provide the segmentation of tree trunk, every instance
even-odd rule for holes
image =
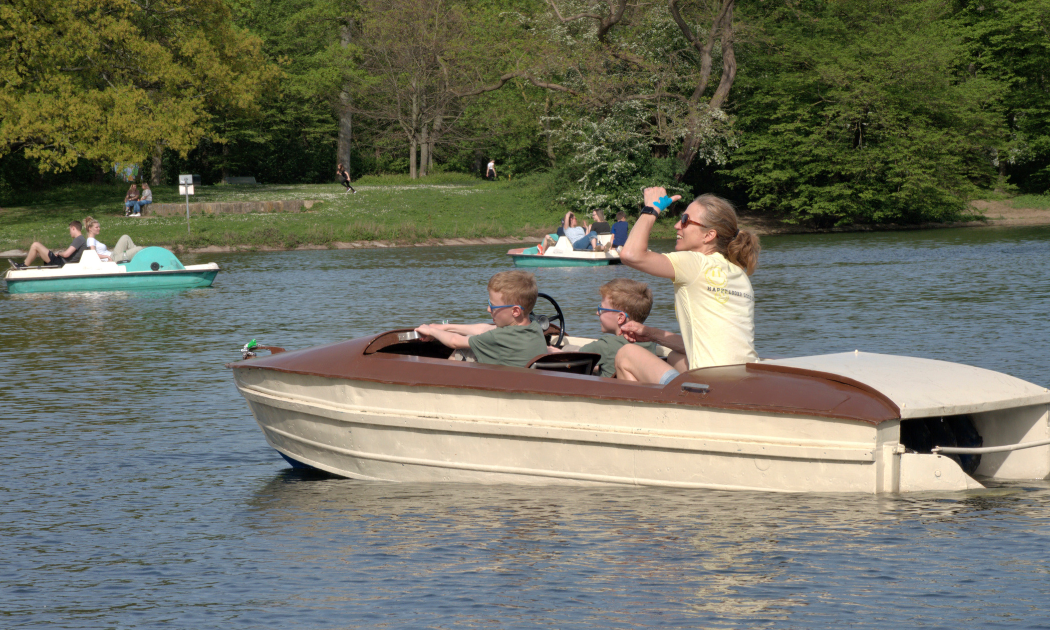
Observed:
[[[428,169],[430,162],[430,136],[428,127],[425,122],[422,126],[420,142],[420,170],[419,177],[426,177],[428,174]]]
[[[222,156],[221,177],[224,184],[228,176],[229,147],[228,141],[222,144]]]
[[[417,179],[417,151],[419,122],[419,107],[418,94],[413,92],[410,124],[410,179]]]
[[[433,174],[434,170],[434,159],[436,142],[439,138],[442,132],[443,122],[443,117],[440,113],[434,120],[432,133],[431,133],[429,138],[428,159],[427,170],[428,174]]]
[[[689,103],[690,114],[689,129],[683,141],[682,149],[677,157],[679,162],[677,180],[681,182],[696,156],[702,140],[699,132],[700,122],[699,100],[707,86],[711,65],[711,53],[715,39],[720,37],[723,67],[719,85],[707,105],[708,109],[715,110],[720,109],[728,97],[736,76],[737,68],[734,49],[733,12],[735,0],[726,0],[722,10],[716,18],[705,45],[701,48],[702,62],[701,78]],[[685,26],[672,0],[672,12],[681,29]]]
[[[351,173],[352,122],[351,101],[349,93],[344,87],[339,96],[339,106],[338,110],[339,120],[339,127],[337,145],[337,163],[342,164],[348,173]],[[351,24],[347,23],[341,29],[341,44],[344,49],[348,47],[351,42]]]
[[[410,179],[417,179],[417,139],[413,136],[410,140],[410,158],[409,162],[410,174]]]
[[[155,146],[152,158],[151,175],[151,186],[155,187],[162,185],[164,181],[163,174],[163,148],[164,146],[162,142],[157,142]]]
[[[551,106],[551,100],[548,94],[545,99],[544,110],[544,114],[541,119],[541,123],[546,139],[546,154],[552,167],[556,165],[556,156],[554,148],[553,136],[551,132],[549,121]]]

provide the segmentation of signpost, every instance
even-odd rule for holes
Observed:
[[[193,175],[187,175],[179,174],[179,194],[186,196],[187,233],[190,234],[189,196],[194,194]]]

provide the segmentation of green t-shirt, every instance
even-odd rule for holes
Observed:
[[[579,351],[601,354],[601,358],[598,364],[600,377],[612,377],[616,375],[615,364],[615,356],[622,347],[630,342],[623,336],[608,334],[595,341],[581,347]],[[650,342],[642,342],[635,344],[655,354],[657,350],[657,344]]]
[[[523,326],[513,325],[499,328],[468,338],[470,349],[474,352],[478,362],[482,363],[524,367],[532,358],[548,352],[546,341],[542,330],[536,322]]]

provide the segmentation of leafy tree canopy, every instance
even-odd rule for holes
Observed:
[[[279,74],[260,54],[260,39],[232,24],[230,10],[223,0],[158,0],[146,3],[135,0],[16,0],[0,5],[0,155],[20,149],[43,170],[69,170],[79,160],[136,162],[151,154],[159,142],[183,153],[193,148],[209,129],[211,109],[252,109],[260,92]]]
[[[960,211],[975,182],[988,182],[992,175],[988,151],[1003,139],[995,109],[1001,93],[997,81],[968,72],[966,48],[948,21],[944,4],[936,0],[844,0],[835,2],[790,3],[762,19],[767,38],[749,49],[738,84],[741,90],[736,110],[743,137],[726,173],[747,191],[751,209],[777,212],[796,220],[828,225],[856,222],[882,222],[950,219]]]

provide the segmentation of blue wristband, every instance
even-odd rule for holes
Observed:
[[[673,203],[673,200],[665,194],[651,204],[659,210],[663,211]]]

